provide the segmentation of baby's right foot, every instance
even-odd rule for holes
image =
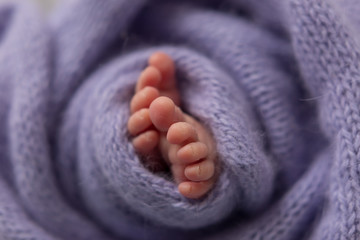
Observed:
[[[151,154],[156,149],[160,150],[161,155],[171,169],[175,182],[179,183],[178,188],[181,194],[189,198],[199,198],[206,194],[213,186],[216,178],[215,169],[216,154],[215,153],[215,144],[211,135],[200,123],[190,116],[182,112],[178,106],[180,103],[178,90],[176,88],[174,64],[170,57],[162,53],[155,53],[149,59],[149,66],[143,71],[138,80],[136,87],[136,92],[131,102],[131,116],[128,122],[128,129],[131,135],[134,136],[133,143],[134,147],[140,154],[144,155]]]

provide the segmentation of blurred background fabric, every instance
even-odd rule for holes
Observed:
[[[360,92],[359,1],[313,0],[78,0],[62,1],[54,7],[55,1],[19,1],[0,1],[0,239],[90,240],[125,239],[160,239],[298,240],[303,239],[360,240]],[[129,105],[138,76],[147,65],[148,58],[156,51],[165,52],[174,60],[183,109],[209,128],[214,137],[221,171],[213,189],[201,199],[191,200],[181,195],[168,173],[154,173],[147,169],[133,147],[126,127],[129,116]]]
[[[61,0],[36,0],[40,6],[44,8],[46,12],[47,10],[48,12],[51,11],[55,4],[59,2]]]

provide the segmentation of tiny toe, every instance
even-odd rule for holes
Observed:
[[[167,135],[167,140],[172,144],[184,144],[198,140],[198,136],[196,131],[194,127],[190,124],[186,122],[178,122],[173,124],[172,124],[169,129]]]
[[[154,150],[154,149],[157,145],[159,141],[159,134],[157,131],[153,130],[149,130],[145,132],[134,138],[132,143],[133,143],[134,148],[138,151],[143,154],[147,154]]]
[[[131,135],[136,135],[142,132],[152,125],[152,123],[149,114],[149,109],[141,109],[130,116],[128,123],[128,129]]]
[[[152,121],[154,125],[159,131],[166,132],[172,124],[176,122],[183,121],[184,119],[183,113],[181,112],[180,108],[178,108],[170,98],[161,96],[154,100],[150,105],[149,109],[151,121]]]
[[[212,180],[207,180],[209,181],[201,182],[188,182],[190,181],[180,183],[178,187],[179,192],[184,196],[188,198],[195,199],[199,198],[205,195],[212,187],[214,183],[214,181]]]
[[[174,181],[178,184],[182,183],[180,182],[188,181],[188,180],[184,174],[184,165],[177,164],[173,164],[172,166],[171,164],[171,171],[173,175],[174,179]]]
[[[133,113],[143,108],[148,108],[153,100],[157,98],[160,95],[158,90],[156,88],[147,86],[136,93],[132,99],[130,105],[131,113]]]
[[[185,170],[185,175],[189,180],[194,181],[204,181],[208,180],[214,176],[215,170],[215,165],[213,161],[208,159],[205,160],[191,165],[186,167]]]
[[[192,163],[204,158],[207,157],[208,153],[209,153],[208,148],[205,143],[199,142],[193,142],[186,145],[179,149],[177,156],[179,160],[186,164]]]
[[[175,85],[175,66],[173,61],[170,56],[166,54],[161,52],[157,52],[152,55],[149,59],[149,65],[154,67],[158,69],[161,73],[162,79],[160,86],[162,89],[166,89],[173,88]]]
[[[149,66],[140,74],[136,87],[136,92],[137,92],[143,89],[144,87],[149,86],[153,87],[158,88],[162,78],[161,73],[157,68],[153,66]]]

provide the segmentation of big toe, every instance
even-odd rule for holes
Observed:
[[[168,131],[169,127],[174,123],[181,121],[184,121],[184,116],[182,112],[179,107],[177,107],[173,101],[170,98],[162,96],[157,98],[150,104],[149,110],[150,118],[153,124],[159,131],[164,132]]]

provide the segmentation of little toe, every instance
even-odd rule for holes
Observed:
[[[179,149],[177,156],[178,159],[185,164],[193,163],[207,157],[209,152],[208,148],[205,143],[199,142],[192,142],[188,144]]]
[[[165,132],[167,131],[172,124],[176,122],[182,121],[184,120],[184,116],[181,110],[174,103],[170,98],[161,96],[156,99],[150,104],[149,111],[151,120],[156,128],[160,131]]]
[[[189,180],[194,181],[204,181],[208,180],[214,176],[215,170],[215,165],[213,161],[208,159],[201,161],[198,163],[193,164],[186,167],[184,173],[185,171],[185,175]]]
[[[130,116],[128,123],[128,130],[131,135],[134,136],[142,132],[151,126],[152,124],[149,114],[149,109],[141,109]]]
[[[158,90],[156,88],[147,86],[136,93],[132,99],[130,105],[131,113],[133,113],[143,108],[148,108],[153,100],[157,98],[160,95]]]
[[[154,67],[158,69],[161,74],[162,78],[161,85],[160,83],[160,88],[167,90],[175,87],[175,66],[173,61],[170,56],[164,53],[160,52],[155,52],[149,59],[149,65]]]
[[[158,88],[162,78],[161,73],[156,67],[152,66],[148,66],[145,70],[143,70],[139,77],[136,87],[136,92],[140,91],[141,90],[145,87],[149,86],[153,87]]]
[[[172,144],[184,144],[199,140],[198,139],[198,136],[196,131],[194,127],[190,124],[186,122],[178,122],[171,125],[167,133],[167,140]]]
[[[184,196],[188,198],[195,199],[199,198],[205,195],[212,187],[214,183],[214,180],[212,179],[207,181],[201,182],[183,182],[179,184],[178,189],[180,193]]]
[[[153,130],[149,130],[145,132],[134,138],[132,143],[133,143],[134,148],[142,154],[147,154],[153,151],[154,149],[157,145],[159,141],[159,134],[157,131]]]

